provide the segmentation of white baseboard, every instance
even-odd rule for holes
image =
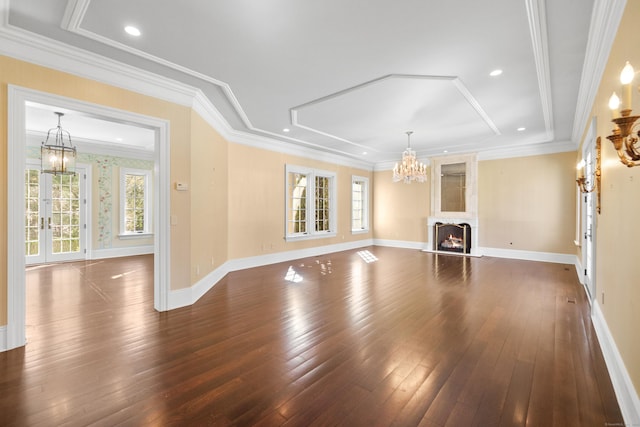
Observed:
[[[405,241],[394,240],[380,239],[374,239],[372,244],[379,246],[391,247],[409,249],[425,250],[429,248],[429,244],[425,242]]]
[[[575,265],[576,255],[554,253],[530,251],[503,249],[483,247],[479,247],[478,252],[485,256],[504,258],[517,259],[533,261],[547,262],[565,264],[570,264]]]
[[[92,250],[90,254],[88,259],[94,260],[99,259],[122,257],[139,255],[152,254],[154,253],[154,245],[145,245],[143,246],[138,246],[124,247],[104,249],[100,249]]]
[[[360,248],[373,245],[373,239],[367,239],[347,243],[317,247],[300,250],[282,252],[252,257],[237,259],[228,261],[188,288],[170,291],[168,305],[169,310],[182,307],[188,306],[193,304],[220,281],[227,273],[234,271],[294,260],[301,258],[316,256],[342,251]]]
[[[575,258],[574,264],[576,269],[576,273],[578,277],[579,282],[583,285],[585,285],[585,278],[584,269],[582,265],[581,258],[576,255]]]
[[[4,326],[0,326],[0,352],[3,352],[9,350],[7,340],[7,327],[6,325]]]
[[[640,426],[640,400],[627,370],[606,322],[598,301],[594,300],[592,307],[592,321],[609,373],[612,383],[623,417],[625,425],[630,426]]]

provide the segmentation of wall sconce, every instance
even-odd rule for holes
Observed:
[[[599,215],[601,211],[601,138],[597,137],[595,145],[596,152],[595,167],[592,177],[586,178],[584,175],[584,171],[585,163],[584,159],[578,163],[577,168],[579,171],[579,176],[576,181],[581,193],[590,193],[596,190],[596,210]]]
[[[617,125],[613,130],[613,134],[607,137],[613,144],[619,156],[621,162],[629,167],[640,166],[640,147],[636,147],[640,133],[633,134],[637,120],[640,116],[632,116],[631,113],[632,84],[635,76],[635,71],[628,61],[620,74],[620,80],[623,86],[624,94],[624,100],[623,109],[619,111],[620,117],[616,117],[621,101],[614,91],[609,101],[609,107],[614,113],[614,117],[611,121]]]

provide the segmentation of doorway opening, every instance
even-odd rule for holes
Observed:
[[[154,281],[153,290],[154,308],[159,311],[169,310],[170,246],[169,209],[169,173],[170,169],[169,122],[164,120],[99,105],[10,85],[9,89],[8,164],[8,206],[25,206],[25,169],[27,162],[28,141],[26,125],[27,106],[32,103],[56,107],[78,112],[87,117],[109,123],[117,123],[135,126],[151,131],[153,135],[152,161],[153,165],[153,211],[155,215],[152,228],[153,238]],[[6,350],[26,345],[26,314],[25,269],[26,263],[25,250],[27,243],[25,232],[25,209],[10,209],[8,213],[8,288],[7,297],[8,315],[6,331]],[[87,237],[84,249],[91,249],[91,239]],[[43,227],[48,227],[48,219],[44,219]],[[52,216],[52,230],[55,221]]]

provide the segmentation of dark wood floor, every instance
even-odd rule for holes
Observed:
[[[365,254],[355,250],[236,272],[228,275],[194,306],[165,313],[156,313],[152,307],[152,256],[30,267],[27,273],[27,347],[0,354],[0,425],[190,425],[500,426],[603,426],[623,422],[588,313],[589,307],[572,266],[490,258],[467,258],[372,246]]]

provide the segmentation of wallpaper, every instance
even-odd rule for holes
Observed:
[[[112,247],[113,237],[113,221],[116,216],[113,207],[113,203],[114,167],[123,167],[149,170],[153,170],[154,164],[153,160],[145,160],[87,153],[78,153],[77,158],[77,163],[93,164],[94,181],[97,181],[98,193],[97,230],[98,228],[97,245],[97,249],[107,249]],[[40,159],[40,147],[27,147],[26,154],[27,158],[32,159]],[[119,176],[115,176],[116,184],[119,180]]]

